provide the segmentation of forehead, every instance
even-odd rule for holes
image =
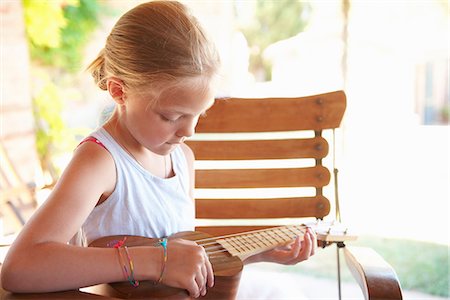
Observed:
[[[171,87],[166,89],[161,93],[156,102],[156,107],[163,110],[174,111],[185,114],[191,114],[195,115],[201,113],[211,106],[214,102],[214,95],[215,91],[214,86],[211,82],[196,78],[198,79],[189,79]]]

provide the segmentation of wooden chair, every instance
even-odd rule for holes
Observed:
[[[346,97],[343,90],[329,93],[305,97],[252,99],[234,98],[217,99],[215,104],[198,123],[195,136],[187,142],[196,155],[196,215],[200,225],[197,230],[217,236],[247,231],[295,222],[302,223],[305,218],[323,219],[330,214],[331,206],[325,192],[334,187],[330,183],[332,177],[329,169],[324,163],[329,152],[330,142],[324,137],[324,133],[339,127],[346,108]],[[346,246],[344,250],[346,260],[366,299],[402,299],[400,284],[394,271],[377,253],[370,249]],[[287,196],[290,191],[295,195]]]
[[[0,142],[0,209],[1,207],[0,216],[5,219],[5,225],[8,225],[5,234],[19,232],[25,223],[33,213],[37,207],[37,203],[35,195],[36,190],[36,186],[33,182],[26,183],[20,176],[9,156],[2,142]],[[4,232],[0,232],[1,235]]]

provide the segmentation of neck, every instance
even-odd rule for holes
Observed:
[[[108,132],[121,146],[125,150],[134,156],[139,153],[145,148],[140,144],[129,131],[127,127],[122,124],[119,119],[116,111],[111,118],[111,119],[106,122],[103,126]]]
[[[103,126],[108,132],[122,148],[130,156],[142,167],[154,175],[163,178],[171,177],[172,170],[170,157],[167,155],[159,155],[142,146],[134,137],[119,119],[116,113]]]

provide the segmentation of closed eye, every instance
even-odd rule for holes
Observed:
[[[159,114],[160,118],[164,121],[172,123],[176,122],[179,118],[180,117],[176,117],[174,120],[174,118],[170,118],[162,114]]]

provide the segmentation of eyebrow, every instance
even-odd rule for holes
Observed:
[[[181,115],[192,115],[181,111],[169,109],[162,109],[161,112],[172,113],[173,113]],[[205,115],[208,109],[209,110],[215,103],[215,99],[214,99],[211,104],[205,110],[200,113],[200,115]]]

